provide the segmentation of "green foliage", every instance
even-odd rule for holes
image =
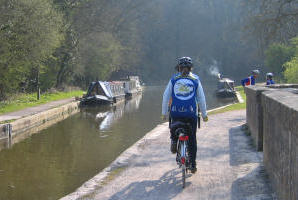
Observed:
[[[83,73],[88,82],[96,80],[104,80],[108,79],[110,74],[114,71],[120,68],[121,64],[121,58],[122,60],[121,54],[123,50],[123,46],[120,43],[112,34],[106,32],[103,32],[87,36],[81,40],[80,47],[80,52],[82,56],[80,60],[80,64],[84,69]]]
[[[105,80],[110,78],[111,74],[116,77],[126,73],[140,75],[147,81],[164,81],[174,72],[175,58],[182,56],[191,56],[195,62],[194,73],[199,71],[201,79],[208,79],[210,63],[217,60],[219,71],[230,77],[242,77],[250,71],[251,64],[259,64],[261,59],[256,53],[257,46],[239,32],[242,28],[248,11],[244,12],[243,7],[256,11],[259,5],[256,0],[250,1],[246,4],[240,1],[225,0],[193,1],[186,1],[182,8],[180,0],[170,0],[156,1],[140,0],[136,1],[126,0],[0,0],[0,100],[8,93],[19,91],[22,86],[29,92],[36,90],[36,80],[39,74],[40,86],[43,91],[53,87],[61,88],[65,85],[74,85],[83,87],[97,79]],[[283,63],[290,60],[284,59],[289,53],[285,46],[276,46],[268,49],[268,66],[272,66],[275,74],[279,75]],[[276,6],[269,9],[274,10]],[[201,66],[197,66],[201,62]]]
[[[287,83],[298,83],[298,55],[297,55],[292,59],[290,59],[292,60],[284,64],[285,69],[284,74],[285,78],[287,81]]]
[[[289,61],[285,63],[284,64],[283,66],[285,70],[284,70],[283,74],[287,83],[298,83],[298,37],[297,37],[290,39],[291,43],[291,46],[289,47],[293,49],[293,55]]]
[[[30,69],[34,68],[41,71],[45,68],[41,68],[42,64],[53,52],[60,44],[60,43],[63,38],[63,18],[61,14],[54,9],[50,0],[20,0],[16,1],[10,0],[0,0],[0,25],[1,23],[0,32],[0,74],[5,76],[0,78],[0,99],[9,91],[18,89],[20,82],[24,82],[28,74],[33,70]]]
[[[268,48],[265,53],[266,57],[265,61],[265,65],[268,66],[271,71],[272,72],[273,72],[276,77],[280,79],[283,79],[282,72],[284,71],[283,64],[288,61],[293,57],[294,53],[294,47],[279,43],[275,43],[271,45]]]

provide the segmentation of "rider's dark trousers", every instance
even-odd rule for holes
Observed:
[[[191,124],[192,128],[192,132],[193,133],[189,134],[189,145],[190,161],[193,166],[194,168],[196,164],[195,159],[196,161],[197,145],[196,135],[197,127],[197,118],[186,118],[188,119],[182,118],[171,118],[172,122],[176,121],[189,122]],[[178,138],[172,130],[171,131],[171,140],[172,140],[177,142]]]

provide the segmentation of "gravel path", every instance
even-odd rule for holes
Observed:
[[[236,200],[269,200],[276,199],[270,188],[270,185],[262,164],[262,153],[254,151],[250,139],[241,129],[241,125],[245,124],[245,110],[241,110],[214,115],[211,115],[208,123],[204,123],[202,128],[198,132],[197,138],[198,142],[197,165],[198,169],[197,173],[193,175],[189,174],[186,180],[186,188],[182,190],[181,177],[181,172],[178,168],[175,162],[175,155],[171,154],[169,150],[170,145],[169,134],[167,123],[160,125],[148,134],[139,142],[122,155],[126,168],[115,178],[103,186],[92,187],[97,188],[93,193],[78,199],[117,200],[165,200],[170,199],[185,200],[189,200],[193,199],[198,200],[223,200],[227,199]],[[88,182],[75,193],[76,197],[80,196],[80,191],[88,191]],[[114,164],[121,166],[121,156]],[[93,180],[93,183],[99,183],[100,181]],[[75,199],[70,196],[64,199]]]
[[[52,108],[72,102],[76,99],[72,98],[69,98],[67,99],[66,99],[54,101],[40,105],[28,108],[18,111],[8,113],[1,115],[0,116],[0,122],[3,121],[9,120],[18,119],[28,116],[51,109]]]

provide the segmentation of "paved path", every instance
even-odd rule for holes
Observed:
[[[245,110],[224,113],[210,116],[209,122],[204,124],[202,128],[198,132],[198,147],[197,162],[198,172],[193,175],[189,174],[186,180],[186,188],[182,190],[181,179],[181,174],[175,162],[175,156],[169,152],[170,143],[168,127],[166,123],[159,126],[148,134],[142,142],[137,144],[135,148],[128,149],[126,154],[131,151],[129,160],[124,162],[127,168],[114,179],[107,184],[96,189],[94,193],[78,199],[117,200],[165,200],[169,199],[186,200],[267,200],[276,199],[270,188],[269,182],[262,164],[262,153],[254,151],[250,139],[241,129],[241,125],[245,124]],[[80,192],[86,192],[90,185],[94,188],[93,183],[97,184],[101,181],[95,179],[87,183],[74,193],[74,196],[64,199],[74,199],[79,196]],[[121,163],[121,159],[118,159],[117,163]]]
[[[74,101],[74,98],[68,98],[70,99],[66,99],[54,101],[44,104],[28,108],[18,111],[8,113],[1,115],[0,116],[0,123],[1,121],[17,119],[32,115],[49,109],[54,108],[60,105],[66,104],[71,102]]]

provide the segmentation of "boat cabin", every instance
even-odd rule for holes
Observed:
[[[236,94],[234,86],[234,81],[230,79],[226,78],[222,78],[218,80],[217,87],[216,95],[219,97],[225,98],[228,97],[235,97]]]

